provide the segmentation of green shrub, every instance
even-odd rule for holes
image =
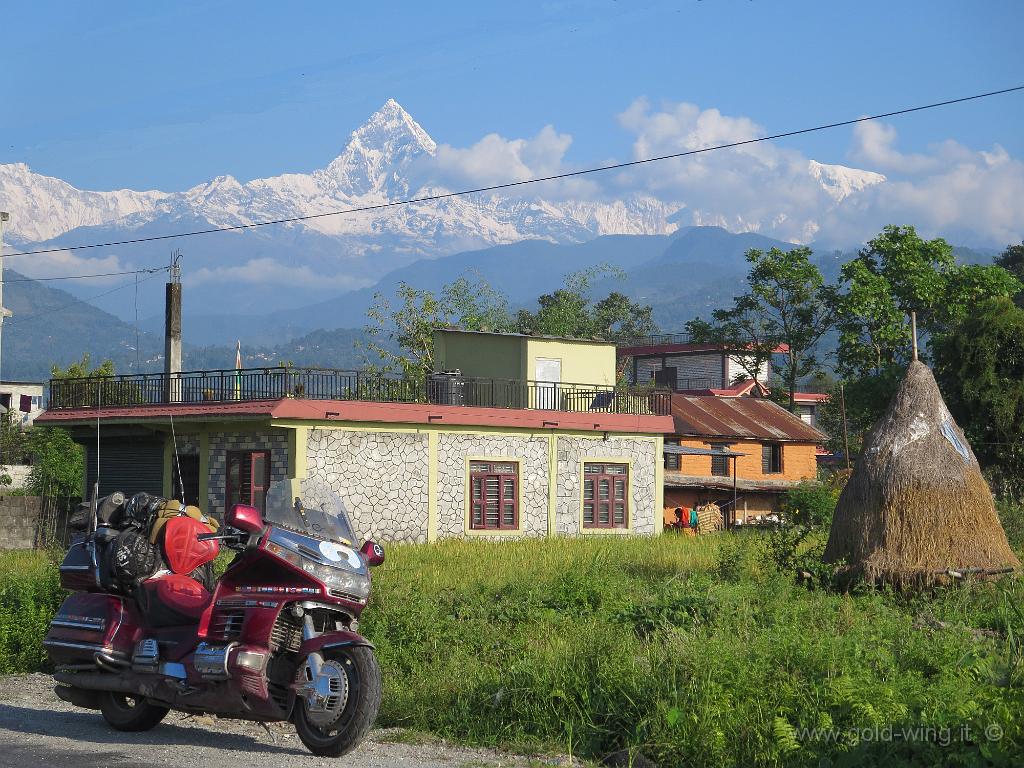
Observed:
[[[792,524],[803,525],[830,526],[838,498],[838,493],[834,487],[818,482],[804,482],[786,491],[780,498],[780,510],[785,521]]]
[[[41,644],[50,620],[67,594],[60,586],[56,559],[45,552],[16,551],[0,553],[0,673],[27,672],[45,668],[46,654]]]
[[[1024,549],[1024,503],[1016,503],[1004,500],[997,504],[1000,520],[1008,538],[1011,547],[1020,554]]]

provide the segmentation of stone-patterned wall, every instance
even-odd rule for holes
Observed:
[[[588,457],[604,459],[632,458],[630,485],[631,492],[629,513],[632,534],[653,534],[655,530],[655,519],[663,510],[655,509],[656,487],[655,461],[659,460],[654,441],[650,439],[619,437],[612,437],[608,439],[559,436],[557,440],[557,473],[558,483],[556,517],[556,529],[559,535],[572,535],[580,533],[581,461]]]
[[[288,470],[288,436],[286,430],[269,430],[264,432],[212,432],[209,437],[208,510],[203,510],[219,516],[224,516],[226,500],[226,460],[228,451],[241,450],[271,450],[271,482],[286,479]]]
[[[522,536],[545,536],[548,529],[548,438],[543,437],[461,433],[441,433],[438,438],[438,469],[437,492],[438,538],[464,536],[468,511],[466,495],[467,483],[467,458],[506,458],[519,461],[519,475],[521,503],[519,513]]]
[[[323,479],[342,496],[358,535],[382,541],[426,541],[428,518],[428,436],[424,433],[392,432],[371,432],[325,429],[310,429],[307,441],[307,477]]]

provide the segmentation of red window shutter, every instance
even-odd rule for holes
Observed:
[[[628,528],[628,465],[609,463],[584,463],[582,523],[584,528]]]
[[[513,462],[492,463],[472,462],[470,468],[470,528],[482,530],[514,530],[518,528],[518,465]]]

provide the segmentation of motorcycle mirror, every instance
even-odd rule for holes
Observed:
[[[367,540],[362,546],[360,550],[366,560],[368,566],[373,567],[383,564],[385,559],[384,549],[378,544],[371,540]]]
[[[237,504],[225,515],[225,523],[229,526],[233,527],[248,533],[256,533],[262,531],[264,526],[262,515],[259,509],[249,505],[241,504]]]

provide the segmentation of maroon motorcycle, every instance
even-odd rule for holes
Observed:
[[[289,480],[273,483],[267,493],[265,515],[252,506],[238,505],[226,513],[224,529],[215,532],[193,506],[163,520],[155,546],[159,554],[150,573],[135,579],[119,578],[132,561],[143,561],[150,532],[110,524],[125,497],[117,493],[95,505],[89,530],[74,541],[60,569],[62,586],[77,591],[66,599],[52,621],[44,645],[55,668],[56,695],[77,706],[99,710],[110,725],[122,731],[143,731],[157,726],[170,709],[264,722],[292,720],[301,740],[314,755],[340,756],[355,748],[373,724],[381,699],[381,675],[372,644],[358,633],[358,620],[370,593],[369,567],[384,562],[382,547],[369,541],[356,551],[354,532],[340,497],[322,482]],[[234,559],[217,582],[204,585],[203,572],[218,555],[220,544],[237,551]]]

